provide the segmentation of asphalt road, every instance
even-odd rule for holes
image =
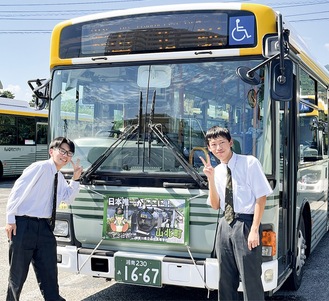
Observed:
[[[68,301],[101,301],[105,300],[126,301],[141,300],[145,301],[152,300],[163,301],[170,300],[217,300],[217,291],[210,292],[209,299],[207,299],[207,291],[200,289],[190,289],[172,286],[168,286],[161,289],[128,285],[118,284],[113,281],[107,282],[103,279],[93,278],[89,276],[72,274],[66,273],[59,271],[59,283],[61,295]],[[329,275],[328,263],[329,241],[329,233],[327,233],[316,249],[311,255],[306,264],[302,286],[297,292],[280,290],[273,296],[266,300],[273,300],[325,301],[329,300],[329,287],[328,283]],[[15,179],[8,179],[10,180],[0,181],[0,243],[1,247],[0,264],[0,300],[5,300],[8,274],[8,247],[7,238],[4,230],[5,226],[5,207],[9,193]],[[31,269],[21,295],[21,301],[43,301],[33,270]]]

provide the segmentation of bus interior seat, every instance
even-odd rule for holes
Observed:
[[[94,147],[89,150],[87,157],[88,162],[93,163],[104,153],[107,148],[103,147]]]

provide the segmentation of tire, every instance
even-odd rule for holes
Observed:
[[[305,224],[303,216],[301,216],[298,228],[296,240],[296,254],[294,258],[294,264],[292,273],[288,279],[286,285],[287,289],[292,290],[298,290],[301,284],[303,276],[304,268],[306,257],[306,247],[307,249],[306,241],[306,237]]]

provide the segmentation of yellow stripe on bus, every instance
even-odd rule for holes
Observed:
[[[48,115],[46,114],[35,112],[18,111],[6,110],[0,110],[0,116],[1,114],[14,115],[26,116],[39,117],[46,117],[47,119]]]
[[[256,47],[252,48],[244,48],[240,49],[240,55],[244,56],[249,55],[262,55],[262,49],[263,39],[266,34],[275,33],[277,32],[276,25],[276,16],[275,11],[271,8],[267,6],[262,5],[246,4],[241,4],[241,10],[249,11],[254,13],[256,19],[257,31],[257,43]]]

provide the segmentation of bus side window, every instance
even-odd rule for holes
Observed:
[[[14,116],[6,116],[2,115],[1,117],[0,115],[0,144],[3,145],[16,145],[17,143],[17,130]]]
[[[37,122],[37,129],[36,140],[36,144],[47,144],[47,125],[45,124],[38,124]]]
[[[313,161],[317,160],[322,159],[322,149],[321,138],[322,136],[320,132],[318,119],[316,116],[317,111],[312,109],[312,115],[306,116],[300,116],[299,128],[300,134],[300,153],[301,161]]]
[[[34,145],[35,143],[35,136],[36,132],[35,125],[35,120],[32,118],[25,117],[23,118],[18,118],[18,144],[21,145]]]

